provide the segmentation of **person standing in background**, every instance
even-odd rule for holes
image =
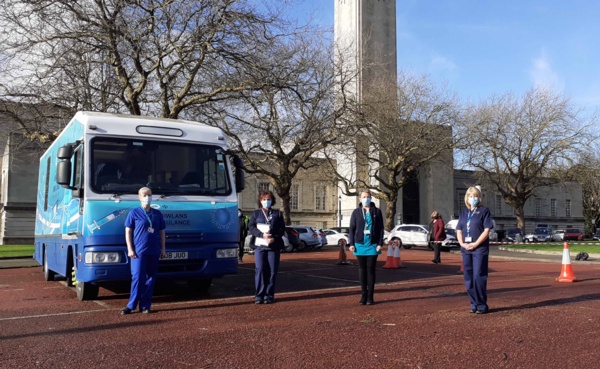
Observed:
[[[441,263],[440,255],[441,243],[443,241],[446,239],[445,228],[445,224],[441,215],[437,211],[433,211],[431,215],[432,223],[432,228],[430,228],[433,235],[434,258],[433,258],[432,262],[438,264],[436,263]]]
[[[240,264],[243,260],[244,251],[245,243],[245,239],[248,233],[246,222],[246,218],[241,211],[241,210],[238,209],[238,221],[240,238],[239,241],[239,247],[238,256]]]

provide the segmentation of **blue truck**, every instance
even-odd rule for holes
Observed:
[[[222,130],[196,122],[93,112],[78,112],[40,159],[36,217],[34,258],[42,265],[45,279],[51,282],[57,274],[67,279],[67,285],[74,286],[79,300],[96,299],[102,285],[131,279],[130,268],[124,236],[124,222],[130,210],[140,205],[137,194],[142,186],[153,190],[153,206],[163,213],[166,224],[166,257],[160,260],[158,279],[186,280],[195,288],[204,290],[209,288],[214,278],[237,273],[237,254],[239,238],[237,193],[244,189],[243,163],[240,158],[230,154]]]

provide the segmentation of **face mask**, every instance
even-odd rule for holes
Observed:
[[[151,205],[152,201],[152,195],[148,195],[150,196],[146,196],[142,197],[141,202],[142,206],[145,207]]]
[[[242,215],[241,211],[238,211],[238,217],[242,217]]]
[[[371,198],[369,197],[365,198],[362,198],[361,201],[363,206],[369,206],[371,203]]]
[[[477,206],[479,203],[479,198],[477,197],[469,197],[468,201],[471,206]]]
[[[270,208],[272,204],[272,201],[270,200],[262,200],[261,203],[264,209],[265,208]]]

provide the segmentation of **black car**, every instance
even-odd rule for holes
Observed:
[[[295,250],[296,249],[301,245],[298,232],[294,229],[290,227],[286,227],[286,234],[289,241]]]
[[[522,242],[523,238],[523,234],[522,230],[518,228],[513,228],[515,229],[510,229],[507,231],[506,232],[505,236],[505,240],[509,242],[516,242],[518,237]],[[520,235],[520,237],[516,236],[519,235]]]

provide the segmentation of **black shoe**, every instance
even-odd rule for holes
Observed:
[[[150,308],[145,308],[147,309],[141,309],[140,311],[144,314],[149,314],[153,312]]]
[[[259,299],[257,299],[256,301],[255,299],[255,304],[263,304],[263,300]]]
[[[470,309],[470,313],[475,313],[478,311],[475,309]]]
[[[366,305],[372,305],[376,303],[372,300],[367,300]]]
[[[361,300],[359,302],[360,305],[365,305],[366,303],[366,298],[361,298]]]
[[[132,309],[131,309],[127,307],[126,307],[122,309],[120,313],[122,314],[120,315],[127,315],[132,313]]]
[[[438,263],[442,263],[441,262],[440,260],[435,260],[435,259],[431,261],[436,264]]]
[[[266,304],[273,304],[274,302],[274,300],[270,299],[265,299],[263,303]]]
[[[488,312],[487,308],[486,310],[478,310],[474,313],[479,314],[487,314]]]

